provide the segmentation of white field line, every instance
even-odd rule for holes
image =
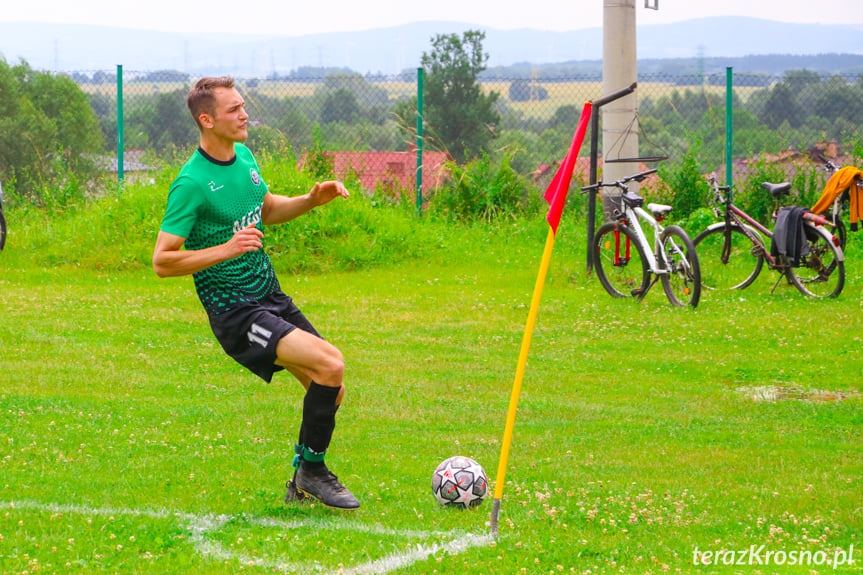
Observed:
[[[468,534],[461,538],[442,545],[434,544],[430,546],[419,545],[415,548],[402,553],[395,554],[354,567],[337,571],[333,575],[362,575],[383,574],[409,566],[418,561],[424,560],[440,552],[455,555],[474,547],[490,545],[494,540],[491,535],[476,536]]]
[[[395,535],[412,538],[427,539],[435,537],[452,536],[454,532],[419,530],[396,530],[377,524],[369,524],[352,521],[333,521],[317,519],[309,519],[301,521],[285,521],[273,518],[257,518],[241,515],[240,518],[244,518],[252,525],[281,528],[289,530],[312,527],[319,530],[326,529],[343,530],[380,535]]]
[[[218,531],[227,523],[235,519],[246,521],[251,526],[278,528],[287,530],[306,529],[319,530],[332,529],[417,539],[429,539],[437,537],[460,535],[460,538],[445,544],[418,545],[401,553],[397,553],[353,567],[344,567],[335,572],[339,575],[360,575],[383,574],[405,567],[439,553],[455,555],[474,547],[490,545],[494,540],[490,535],[481,536],[463,532],[452,532],[417,530],[397,530],[374,524],[370,525],[354,521],[332,521],[317,519],[287,521],[271,518],[254,517],[243,514],[237,516],[208,514],[198,515],[163,509],[137,509],[107,506],[99,508],[72,504],[41,503],[29,500],[0,501],[0,509],[16,509],[69,514],[105,516],[130,516],[163,519],[176,518],[185,524],[192,533],[190,540],[198,554],[220,560],[235,560],[246,566],[255,566],[287,573],[320,573],[326,570],[318,563],[300,563],[267,560],[227,550],[219,543],[207,539],[206,534]]]

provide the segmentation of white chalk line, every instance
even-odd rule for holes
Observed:
[[[333,521],[321,519],[294,520],[288,521],[271,518],[254,517],[244,514],[235,516],[210,514],[198,515],[164,509],[136,509],[110,506],[94,507],[71,504],[42,503],[29,500],[0,501],[0,509],[16,509],[69,514],[105,516],[129,516],[162,519],[176,518],[186,523],[191,533],[190,541],[198,554],[221,560],[234,560],[246,566],[254,566],[287,573],[322,573],[328,570],[319,564],[269,560],[225,549],[221,544],[206,537],[208,533],[218,532],[226,523],[236,520],[242,520],[253,526],[293,530],[311,528],[316,530],[331,529],[366,533],[375,535],[396,536],[418,539],[428,539],[455,535],[461,537],[444,544],[435,543],[428,545],[418,544],[404,552],[395,553],[360,565],[339,569],[333,573],[339,575],[362,575],[385,574],[441,553],[455,555],[472,548],[490,545],[495,540],[489,535],[478,535],[460,531],[453,532],[418,530],[398,530],[379,525],[371,525],[355,521]]]
[[[419,545],[415,549],[374,560],[368,563],[336,572],[339,575],[362,575],[383,574],[409,566],[414,563],[428,558],[440,552],[455,555],[474,547],[490,545],[494,540],[491,535],[476,535],[468,534],[460,539],[442,545],[434,544],[430,546]]]

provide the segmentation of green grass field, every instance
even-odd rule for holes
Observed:
[[[327,462],[363,504],[354,514],[282,502],[302,401],[301,387],[281,373],[267,386],[227,358],[213,338],[189,278],[160,281],[144,263],[155,232],[152,216],[129,209],[114,231],[110,199],[70,217],[11,212],[9,241],[0,263],[0,573],[395,573],[547,574],[558,573],[855,573],[863,563],[863,383],[863,259],[852,234],[846,289],[838,300],[808,301],[789,285],[774,286],[770,271],[744,293],[705,294],[697,310],[672,309],[658,285],[641,303],[611,299],[585,270],[582,226],[565,220],[560,229],[527,366],[504,491],[499,539],[489,538],[490,500],[468,513],[443,509],[430,494],[431,473],[442,459],[459,453],[478,459],[494,482],[512,382],[546,230],[544,220],[469,229],[415,223],[415,234],[435,238],[398,261],[297,273],[275,254],[283,287],[347,359],[347,395]],[[762,565],[734,566],[715,558],[752,547],[775,554]],[[830,565],[853,545],[855,565]],[[713,552],[705,565],[694,565],[695,550]],[[130,220],[145,222],[135,239]]]

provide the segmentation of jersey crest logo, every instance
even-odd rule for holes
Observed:
[[[250,174],[252,183],[256,186],[260,184],[261,180],[260,176],[257,171],[253,168],[250,168]]]

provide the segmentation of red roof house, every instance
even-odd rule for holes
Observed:
[[[356,176],[365,192],[380,191],[388,195],[397,196],[405,190],[416,191],[417,156],[415,151],[396,152],[374,151],[333,151],[326,153],[332,158],[335,176],[340,179],[347,179],[352,176]],[[422,158],[422,188],[423,196],[427,195],[429,191],[438,187],[443,183],[448,175],[445,163],[450,159],[445,152],[424,151]],[[300,159],[300,166],[305,165],[306,157]]]

